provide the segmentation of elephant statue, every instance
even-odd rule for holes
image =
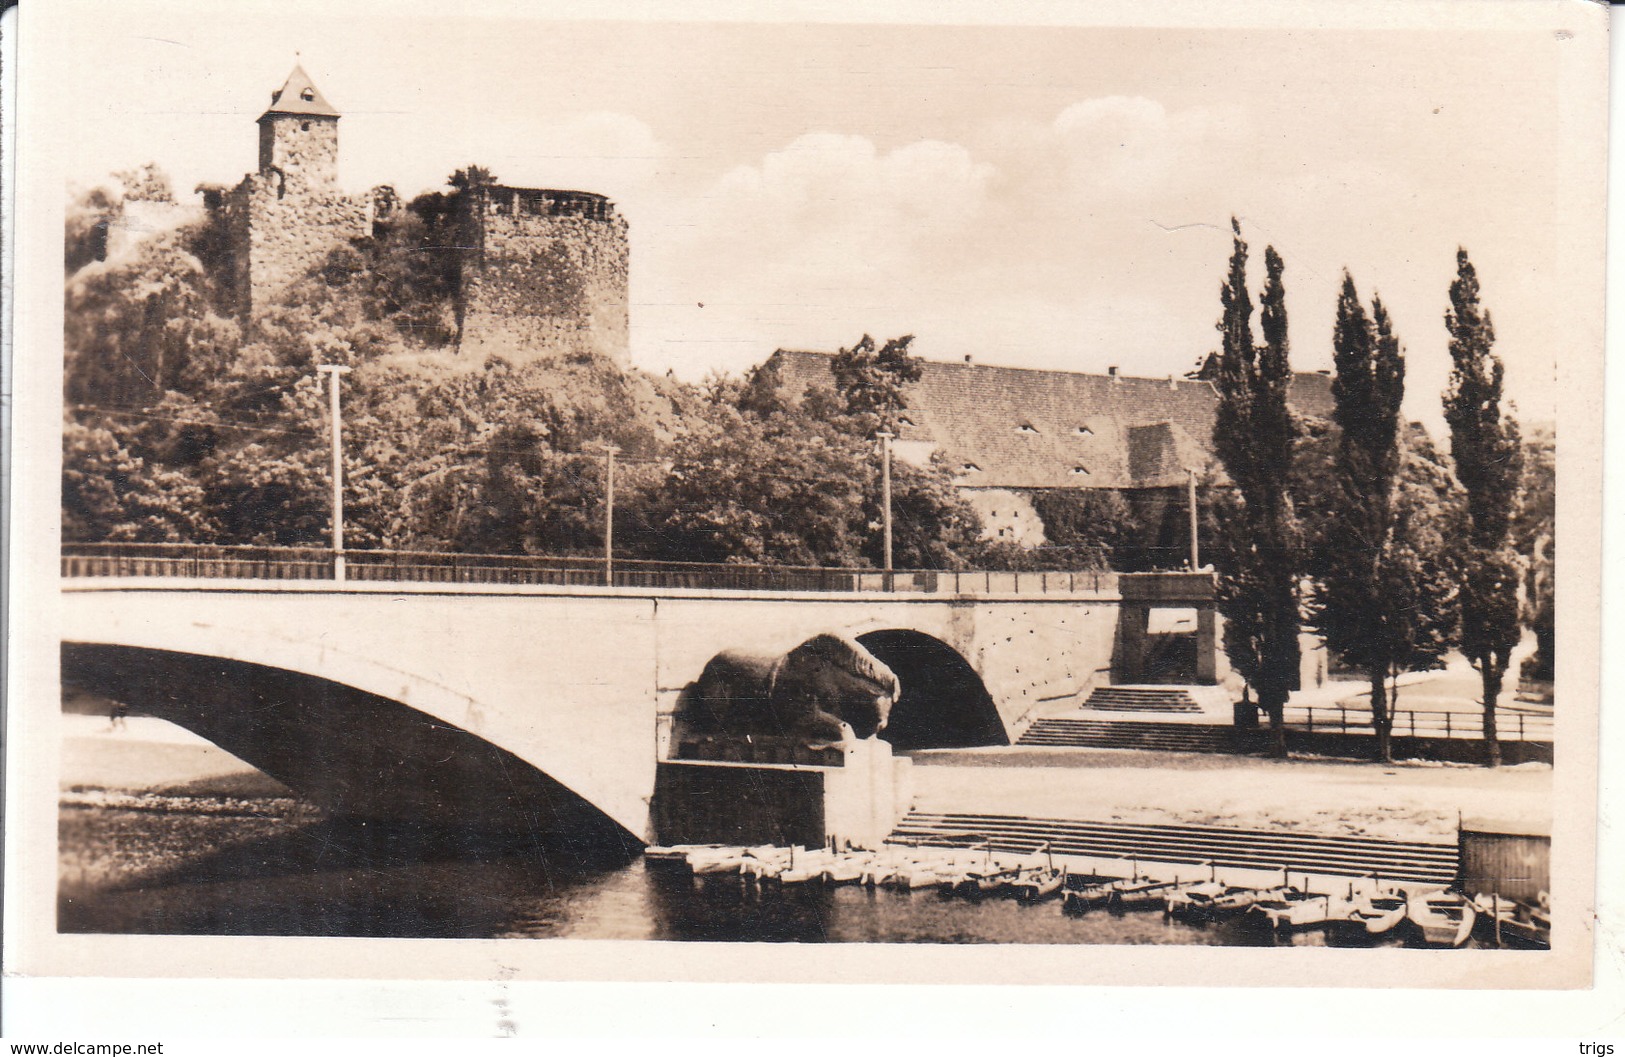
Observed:
[[[808,749],[825,749],[872,736],[885,727],[892,706],[901,691],[897,676],[854,639],[826,632],[807,640],[789,653],[779,655],[724,651],[710,659],[698,679],[686,688],[680,714],[697,735],[786,736],[802,740]]]

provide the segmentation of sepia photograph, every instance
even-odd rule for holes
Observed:
[[[417,941],[411,974],[460,977],[481,947],[547,978],[778,979],[807,951],[803,979],[858,978],[1199,983],[1238,958],[1258,983],[1547,988],[1587,986],[1594,945],[1607,13],[1591,3],[1273,6],[1274,18],[1192,4],[1205,20],[1083,9],[718,16],[350,4],[62,3],[42,4],[37,55],[71,64],[24,126],[35,205],[15,246],[28,273],[15,355],[27,538],[14,540],[9,825],[8,942],[24,964],[65,975],[321,975],[389,977],[410,971],[372,940]]]

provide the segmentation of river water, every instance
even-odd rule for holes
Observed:
[[[598,861],[567,845],[546,850],[400,828],[335,824],[292,798],[87,795],[66,795],[60,820],[59,930],[69,932],[205,935],[280,935],[378,937],[537,937],[826,942],[1197,944],[1324,943],[1313,933],[1275,941],[1239,924],[1196,926],[1165,920],[1159,912],[1063,914],[1058,902],[1029,906],[1004,898],[975,903],[941,897],[931,890],[904,893],[850,886],[759,892],[732,879],[696,881],[680,870]]]

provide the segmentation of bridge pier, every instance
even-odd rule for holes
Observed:
[[[1210,573],[1145,573],[1123,574],[1118,578],[1121,597],[1112,667],[1114,682],[1121,684],[1164,682],[1215,685],[1219,680],[1218,633],[1214,575]],[[1152,662],[1157,637],[1165,640],[1178,636],[1154,636],[1149,628],[1153,609],[1187,609],[1195,611],[1196,623],[1193,637],[1194,657],[1176,656],[1173,670]]]
[[[849,744],[838,766],[819,766],[678,759],[661,762],[657,768],[654,797],[651,806],[656,841],[665,844],[775,845],[816,847],[832,844],[877,849],[909,811],[912,794],[910,760],[892,757],[890,745],[876,738]]]

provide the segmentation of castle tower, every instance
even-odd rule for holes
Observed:
[[[259,119],[259,154],[258,171],[261,176],[280,174],[286,180],[300,185],[300,190],[331,188],[337,183],[338,129],[339,112],[326,101],[301,66],[296,65],[283,86],[272,94],[272,104]]]
[[[290,287],[322,266],[332,249],[369,233],[366,198],[343,194],[337,183],[339,113],[322,95],[302,67],[296,65],[281,88],[272,93],[271,106],[259,118],[259,155],[257,172],[247,175],[227,198],[226,219],[233,259],[233,295],[240,318],[248,325]]]
[[[607,197],[589,192],[487,185],[466,193],[461,204],[467,238],[459,292],[459,349],[473,356],[498,355],[514,362],[600,356],[624,368],[629,365],[628,223]]]

